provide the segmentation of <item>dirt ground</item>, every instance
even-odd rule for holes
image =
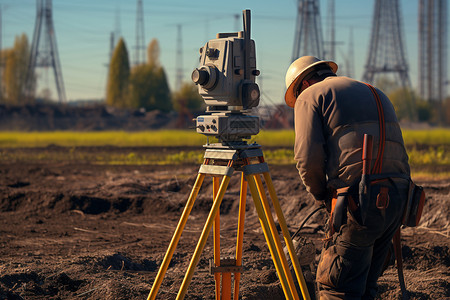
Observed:
[[[80,163],[28,163],[13,162],[0,164],[0,299],[146,299],[196,177],[199,165],[146,166],[109,166]],[[450,184],[448,180],[419,180],[426,190],[427,201],[421,226],[415,229],[407,228],[402,231],[406,283],[413,299],[450,299],[449,210]],[[284,299],[253,204],[249,195],[245,223],[243,260],[245,269],[242,275],[240,293],[240,299]],[[175,299],[211,205],[212,184],[210,178],[206,178],[158,294],[158,299]],[[315,208],[301,183],[294,166],[270,166],[272,179],[290,230],[294,232],[307,214]],[[239,176],[234,174],[221,207],[221,237],[222,257],[234,256],[239,200]],[[212,240],[210,236],[188,290],[187,299],[214,299],[214,279],[209,270],[209,260],[213,258]],[[325,213],[321,212],[313,217],[301,232],[301,236],[314,245],[312,260],[304,262],[307,281],[314,277],[321,246]],[[379,299],[401,299],[395,266],[391,266],[379,280]]]

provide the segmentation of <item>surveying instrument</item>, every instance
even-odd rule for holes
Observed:
[[[205,176],[211,176],[213,181],[213,203],[176,299],[184,298],[209,235],[213,227],[214,257],[210,272],[214,274],[216,299],[230,300],[234,288],[233,299],[239,299],[239,283],[243,269],[242,263],[244,226],[247,188],[249,187],[263,232],[277,272],[286,299],[300,299],[296,289],[273,217],[261,176],[263,177],[275,210],[303,298],[310,299],[303,274],[269,173],[268,165],[264,161],[261,145],[248,143],[243,139],[248,139],[259,132],[259,117],[249,115],[250,110],[259,104],[260,90],[254,79],[260,74],[256,67],[255,44],[250,37],[250,10],[243,10],[243,31],[231,33],[218,33],[216,38],[206,43],[200,50],[200,67],[195,69],[192,74],[192,79],[198,86],[199,93],[203,98],[207,106],[206,114],[196,118],[196,131],[207,136],[212,136],[218,138],[218,143],[209,144],[209,138],[205,148],[204,161],[199,170],[196,180],[147,299],[155,299],[202,184]],[[235,259],[220,259],[220,218],[219,209],[232,175],[235,171],[241,173],[238,226]]]

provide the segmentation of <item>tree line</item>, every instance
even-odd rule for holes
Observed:
[[[132,109],[159,110],[165,112],[176,110],[183,118],[190,119],[192,111],[199,111],[204,109],[204,102],[198,93],[195,85],[189,81],[182,84],[179,90],[171,92],[169,86],[166,73],[160,61],[160,49],[158,41],[154,38],[147,47],[147,62],[131,67],[127,47],[124,39],[120,38],[114,49],[109,66],[105,101],[107,105],[123,109]],[[37,98],[50,98],[50,91],[44,90],[36,95],[36,74],[27,75],[30,57],[30,46],[26,33],[16,37],[12,48],[0,50],[0,65],[3,69],[1,81],[0,98],[0,104],[21,105],[35,102]],[[395,82],[384,78],[375,84],[386,93],[394,105],[398,118],[402,120],[414,120],[450,125],[450,97],[444,102],[422,100],[413,90],[406,91],[398,87]]]
[[[124,109],[132,109],[159,110],[165,112],[175,110],[182,113],[203,109],[204,103],[197,91],[196,86],[190,82],[184,82],[179,90],[171,93],[165,71],[160,62],[160,50],[158,41],[154,38],[149,44],[147,50],[147,62],[131,67],[127,48],[124,39],[120,38],[114,49],[109,66],[105,101],[107,105]],[[30,46],[26,33],[16,37],[12,48],[2,49],[0,53],[0,63],[3,68],[0,93],[0,103],[14,105],[21,105],[35,102],[37,98],[50,98],[50,92],[44,89],[36,96],[36,75],[31,73],[27,79],[30,56]]]

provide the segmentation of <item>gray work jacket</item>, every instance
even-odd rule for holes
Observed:
[[[366,133],[374,136],[374,142],[372,167],[376,158],[378,147],[379,130],[377,104],[371,90],[364,83],[345,77],[329,77],[305,89],[299,96],[294,107],[295,121],[295,158],[300,176],[308,191],[313,195],[316,200],[323,201],[327,196],[327,188],[335,189],[351,185],[360,179],[362,171],[362,153],[363,137]],[[410,175],[410,169],[401,131],[394,109],[390,101],[384,93],[377,89],[384,109],[386,133],[386,141],[383,159],[382,173],[392,172]]]

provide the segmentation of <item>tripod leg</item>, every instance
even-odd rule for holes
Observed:
[[[252,196],[261,224],[273,261],[283,289],[285,295],[287,299],[294,299],[290,289],[289,284],[286,277],[286,273],[282,271],[282,264],[280,260],[280,255],[278,255],[275,244],[274,237],[271,233],[270,227],[262,205],[262,200],[257,190],[256,183],[255,174],[246,175],[248,183]]]
[[[225,300],[231,300],[231,273],[229,272],[223,272],[222,275],[222,299]]]
[[[214,262],[215,266],[220,266],[220,214],[217,214],[214,221],[213,229],[214,251]],[[220,300],[220,285],[221,277],[220,273],[216,273],[214,274],[215,282],[215,288],[216,300]],[[213,177],[213,200],[216,199],[219,187],[219,178],[217,177]]]
[[[183,281],[176,299],[183,299],[187,291],[188,286],[192,278],[194,272],[200,258],[201,252],[202,252],[207,241],[208,235],[211,230],[214,219],[219,210],[220,206],[228,185],[231,177],[229,176],[224,176],[217,195],[215,199],[202,232],[189,266],[186,274]]]
[[[243,239],[244,230],[245,214],[246,206],[247,186],[247,182],[243,173],[242,172],[241,179],[239,211],[238,228],[237,232],[236,255],[236,266],[242,266]],[[235,273],[234,294],[234,300],[239,300],[239,285],[240,281],[241,273]]]
[[[184,209],[174,234],[173,235],[167,251],[165,255],[161,266],[156,277],[151,290],[147,299],[148,300],[153,300],[155,299],[161,284],[171,260],[180,238],[183,230],[193,206],[206,174],[199,173],[193,188]]]
[[[286,222],[279,203],[270,175],[268,172],[264,172],[263,175],[275,210],[277,215],[278,221],[282,230],[286,245],[288,249],[291,260],[292,261],[299,285],[302,293],[303,299],[308,300],[310,299],[310,297],[303,274],[301,270],[297,255],[294,247],[292,241],[289,231],[287,227]]]
[[[288,265],[279,236],[278,230],[277,230],[267,198],[262,181],[259,175],[255,175],[255,179],[257,184],[258,190],[264,210],[267,220],[268,218],[268,223],[270,227],[271,233],[274,238],[277,254],[280,258],[282,265],[282,269],[286,276],[289,286],[291,292],[294,298],[295,299],[299,299],[297,291],[290,271]]]

